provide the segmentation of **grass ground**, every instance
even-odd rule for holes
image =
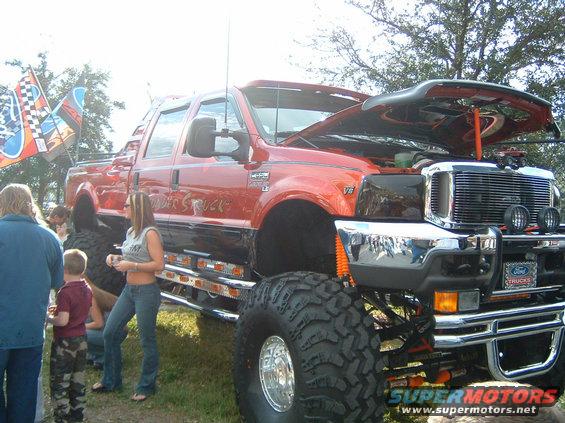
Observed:
[[[240,421],[235,399],[231,375],[231,363],[234,325],[207,318],[181,307],[165,307],[158,315],[158,338],[161,361],[158,383],[159,389],[156,395],[141,403],[135,403],[130,400],[139,371],[142,356],[135,321],[130,322],[130,332],[123,345],[124,369],[124,388],[121,392],[108,394],[92,394],[88,388],[87,397],[87,421],[92,422],[143,422],[150,423],[213,422],[231,423]],[[47,415],[51,415],[51,407],[48,399],[49,350],[51,331],[49,329],[44,358],[43,379]],[[386,415],[386,422],[423,422],[427,419],[404,416],[392,412]],[[89,368],[87,372],[87,388],[99,380],[102,372]],[[561,397],[561,404],[565,407],[565,399]],[[46,422],[53,421],[47,417]]]

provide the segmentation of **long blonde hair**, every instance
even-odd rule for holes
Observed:
[[[33,197],[30,189],[27,185],[14,183],[8,185],[0,191],[0,217],[10,214],[21,215],[32,217],[40,224],[45,225],[45,224],[42,214]]]
[[[149,196],[142,192],[134,192],[129,195],[131,219],[132,227],[135,237],[138,237],[145,228],[151,226],[155,226],[155,221],[153,211]]]

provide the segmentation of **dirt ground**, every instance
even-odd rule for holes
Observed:
[[[177,416],[155,409],[139,408],[135,406],[138,404],[132,404],[128,406],[119,404],[97,409],[87,409],[86,416],[86,421],[94,423],[124,423],[129,422],[156,423],[195,423],[197,420],[189,420],[185,417]]]
[[[153,405],[150,399],[146,400],[143,404],[139,404],[125,398],[113,396],[104,395],[100,398],[94,396],[94,394],[87,393],[87,408],[85,414],[85,422],[94,423],[190,423],[201,423],[197,420],[192,420],[173,412],[169,412],[160,409]],[[46,399],[45,409],[47,417],[43,421],[43,423],[51,423],[54,421],[52,417],[52,409],[48,399]]]

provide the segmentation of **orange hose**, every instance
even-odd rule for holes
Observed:
[[[474,127],[475,139],[476,159],[481,161],[482,157],[482,145],[481,140],[480,117],[480,111],[478,108],[474,108],[476,109],[473,109],[474,117]]]

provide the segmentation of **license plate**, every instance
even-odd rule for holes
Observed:
[[[508,263],[504,263],[504,277],[503,281],[504,285],[504,289],[511,290],[536,287],[537,277],[537,262],[510,262]]]

